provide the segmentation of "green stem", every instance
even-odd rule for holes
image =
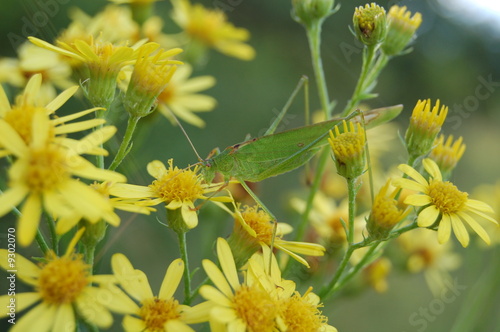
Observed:
[[[186,232],[177,232],[180,252],[181,258],[184,262],[184,272],[183,276],[184,280],[184,298],[187,306],[189,305],[192,299],[191,292],[191,276],[189,268],[189,264],[187,250],[186,236]]]
[[[348,217],[349,215],[348,232],[347,237],[349,246],[352,246],[354,239],[354,225],[355,213],[356,198],[357,192],[356,183],[357,179],[356,178],[352,179],[347,179],[348,193]]]
[[[55,253],[57,255],[59,254],[58,241],[58,237],[56,231],[56,227],[54,219],[47,213],[45,213],[45,214],[47,221],[48,226],[50,231],[52,243],[52,249]]]
[[[209,277],[206,277],[192,292],[189,298],[185,300],[185,303],[183,304],[189,305],[192,301],[198,294],[201,287],[210,283],[210,281],[211,281]]]
[[[93,271],[94,263],[95,252],[96,246],[94,245],[88,245],[84,244],[84,250],[85,262],[93,268],[90,269],[91,273]]]
[[[126,131],[118,151],[112,163],[109,168],[111,170],[115,170],[120,164],[126,156],[128,154],[131,141],[136,128],[137,124],[141,117],[130,116],[128,120]]]
[[[41,232],[39,228],[35,237],[35,239],[36,241],[44,255],[50,250],[50,249]]]
[[[374,45],[375,46],[368,46],[364,49],[363,56],[363,61],[361,73],[356,85],[355,89],[351,98],[348,102],[345,108],[341,114],[341,118],[347,116],[359,103],[362,99],[363,94],[368,93],[367,89],[379,73],[375,73],[369,74],[374,66],[374,60],[376,60],[376,55],[378,46]]]
[[[313,22],[310,26],[306,26],[306,30],[308,39],[314,73],[320,101],[321,107],[325,115],[325,120],[330,119],[331,115],[330,103],[329,98],[327,86],[322,63],[320,47],[321,45],[321,30],[322,20],[318,20]]]

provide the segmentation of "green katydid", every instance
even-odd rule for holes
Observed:
[[[403,106],[399,105],[362,112],[356,111],[345,118],[338,118],[273,134],[279,122],[287,111],[293,99],[303,84],[307,82],[307,78],[303,77],[290,97],[288,101],[264,136],[248,140],[228,147],[221,152],[213,154],[204,160],[199,157],[205,182],[210,183],[218,172],[223,176],[226,183],[232,178],[238,181],[255,201],[275,220],[274,216],[244,182],[256,182],[291,171],[303,165],[311,159],[324,145],[328,144],[327,138],[330,131],[343,120],[347,120],[364,123],[365,127],[368,129],[389,121],[396,117],[402,110]],[[307,83],[305,89],[307,100]]]

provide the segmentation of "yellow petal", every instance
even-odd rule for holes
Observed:
[[[0,118],[4,118],[6,113],[11,109],[10,103],[4,90],[3,87],[0,86]]]
[[[234,259],[229,245],[225,239],[219,237],[217,240],[217,253],[218,257],[222,270],[233,290],[236,290],[240,288],[240,284]]]
[[[468,246],[469,242],[469,235],[467,231],[460,218],[456,215],[450,215],[450,218],[453,231],[455,235],[464,248]]]
[[[162,162],[158,160],[155,160],[147,164],[147,170],[150,175],[157,179],[161,178],[167,171],[165,166]]]
[[[10,332],[18,332],[33,331],[34,325],[36,321],[36,332],[47,332],[52,330],[53,323],[56,315],[56,310],[57,306],[44,304],[43,302],[36,306],[23,315],[23,317],[17,321],[15,325],[11,328]]]
[[[227,297],[232,297],[233,293],[224,275],[214,263],[209,260],[204,259],[202,262],[203,267],[206,273],[210,279],[219,290]]]
[[[449,216],[450,215],[444,214],[440,222],[438,230],[438,242],[441,244],[447,243],[449,239],[451,234],[451,221]]]
[[[473,219],[472,217],[465,213],[461,212],[460,212],[458,213],[457,213],[459,217],[466,221],[469,226],[474,230],[474,232],[478,234],[484,242],[490,245],[491,241],[489,236],[482,226],[480,226],[478,222]]]
[[[433,179],[435,179],[439,181],[442,181],[442,175],[440,170],[434,160],[427,158],[422,161],[422,165],[423,164],[425,170],[431,175]]]
[[[74,86],[67,89],[62,92],[53,100],[48,104],[44,107],[47,109],[51,111],[51,113],[56,111],[58,109],[64,104],[75,94],[79,87],[78,86]]]
[[[19,157],[27,154],[28,149],[26,144],[19,134],[5,121],[2,119],[0,119],[0,132],[2,133],[0,136],[0,145],[11,153]]]
[[[14,258],[14,255],[5,249],[0,249],[0,267],[6,270],[17,270],[17,276],[24,281],[32,285],[38,277],[40,273],[40,268],[35,264],[21,255],[19,254],[15,254],[15,264],[13,265],[7,260],[10,258]]]
[[[161,286],[159,294],[159,298],[164,300],[171,299],[177,289],[182,278],[184,271],[184,264],[183,260],[179,258],[173,261],[169,266],[166,273]]]
[[[195,331],[183,322],[177,319],[171,319],[166,322],[164,326],[166,330],[166,332],[178,332],[176,331],[183,332],[193,332]]]
[[[218,306],[225,306],[229,307],[233,304],[232,303],[225,295],[218,290],[212,286],[205,285],[200,288],[200,293],[203,297],[204,298],[213,302],[217,303]]]
[[[2,216],[13,210],[24,198],[28,193],[28,188],[23,186],[16,186],[11,188],[4,192],[0,196],[0,216]]]
[[[181,313],[182,320],[189,324],[196,324],[208,321],[211,309],[214,307],[214,302],[206,301],[192,307],[188,308]]]
[[[110,312],[103,306],[99,302],[99,290],[93,287],[87,287],[84,292],[76,301],[76,306],[79,312],[83,317],[85,319],[101,328],[105,329],[109,327],[113,322],[113,318]]]
[[[197,212],[193,203],[191,202],[184,202],[186,203],[182,204],[181,210],[182,216],[184,220],[185,223],[189,229],[192,229],[197,226],[198,222],[198,217]]]
[[[75,325],[75,318],[73,308],[70,304],[63,304],[59,305],[56,313],[54,322],[53,331],[74,331],[76,326]]]
[[[421,194],[414,194],[412,195],[408,195],[405,199],[404,203],[409,205],[416,206],[418,207],[427,205],[431,203],[432,202],[431,198],[427,195]]]
[[[394,179],[392,180],[392,184],[396,187],[398,187],[412,190],[420,192],[425,192],[428,185],[419,183],[413,180],[401,178],[397,178],[399,179]]]
[[[144,321],[141,319],[127,315],[127,316],[124,317],[122,324],[123,327],[126,332],[128,332],[147,331],[147,327]]]
[[[428,227],[435,223],[440,213],[439,211],[434,205],[430,205],[419,213],[418,218],[418,226],[421,227]]]
[[[127,293],[138,301],[142,301],[146,299],[151,298],[154,296],[149,284],[147,277],[142,271],[134,269],[130,262],[124,254],[114,254],[111,261],[113,270],[114,273],[119,280],[120,284]]]
[[[19,219],[18,241],[21,246],[26,246],[30,244],[33,240],[37,232],[42,210],[42,206],[40,197],[36,194],[32,194],[28,196],[28,197],[21,210],[22,215]]]
[[[105,306],[114,312],[121,314],[138,314],[140,310],[139,306],[128,296],[119,288],[112,284],[108,284],[99,289],[99,292],[103,294],[101,297],[106,300],[106,303],[103,303]]]
[[[413,168],[411,166],[404,164],[402,164],[398,166],[398,170],[399,169],[406,174],[415,180],[415,181],[424,186],[428,186],[428,183],[426,179],[419,173]],[[395,180],[400,181],[400,178]]]

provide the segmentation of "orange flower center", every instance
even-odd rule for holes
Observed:
[[[239,318],[240,318],[246,323],[247,331],[254,331],[265,332],[274,330],[274,321],[278,312],[277,306],[268,293],[256,287],[242,286],[235,294],[233,300],[233,306]]]
[[[54,145],[47,145],[47,146],[37,149],[32,150],[29,156],[27,168],[24,174],[25,182],[32,192],[42,192],[55,189],[57,186],[69,177],[67,166],[68,156],[61,151],[61,149]]]
[[[467,202],[468,194],[464,192],[459,191],[455,185],[448,181],[444,182],[436,180],[431,180],[429,185],[428,194],[431,198],[432,202],[441,213],[446,214],[451,214],[456,213],[462,210],[466,202]]]
[[[165,300],[154,297],[155,298],[143,300],[142,305],[139,314],[145,323],[148,331],[155,332],[161,332],[165,331],[164,324],[168,321],[174,319],[178,319],[180,316],[180,306],[177,300],[173,299]]]
[[[90,284],[89,275],[89,266],[82,261],[81,256],[76,255],[72,257],[56,257],[52,259],[42,267],[38,282],[38,289],[44,302],[57,305],[73,303],[86,287]]]

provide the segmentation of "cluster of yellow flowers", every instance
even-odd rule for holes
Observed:
[[[16,294],[17,311],[30,310],[11,328],[15,331],[69,331],[84,325],[91,331],[111,328],[114,315],[123,315],[122,327],[126,331],[194,331],[194,324],[206,323],[214,331],[337,331],[320,309],[324,302],[361,271],[366,283],[378,291],[386,291],[391,259],[381,256],[386,241],[397,237],[401,250],[407,252],[408,268],[414,272],[425,271],[432,288],[448,271],[458,266],[460,260],[451,250],[451,231],[465,248],[470,243],[469,227],[488,245],[498,227],[490,205],[470,198],[448,180],[465,150],[462,138],[438,136],[449,110],[438,101],[418,100],[404,138],[409,160],[389,175],[378,164],[383,152],[376,149],[385,132],[396,129],[388,123],[365,133],[370,116],[383,119],[383,112],[350,114],[353,108],[370,95],[376,78],[390,58],[405,53],[421,22],[421,16],[396,5],[387,12],[375,3],[354,9],[354,32],[366,46],[364,71],[341,121],[321,124],[328,130],[307,145],[299,142],[278,161],[257,138],[228,148],[218,158],[219,165],[209,158],[182,170],[172,161],[151,160],[145,167],[153,179],[146,185],[127,183],[127,176],[116,171],[132,147],[136,124],[157,109],[176,125],[179,119],[201,128],[206,124],[196,113],[214,110],[216,99],[199,93],[215,85],[214,76],[190,77],[195,68],[207,61],[210,48],[242,60],[252,60],[256,51],[246,43],[250,32],[233,26],[221,10],[212,10],[185,0],[172,0],[171,20],[183,30],[177,35],[162,32],[167,19],[155,15],[155,0],[116,0],[93,17],[74,9],[69,26],[52,43],[33,37],[20,47],[18,59],[0,59],[0,82],[24,89],[10,102],[5,89],[0,87],[0,159],[8,165],[0,195],[0,216],[17,215],[17,243],[24,248],[36,242],[45,256],[36,264],[16,253],[15,261],[18,278],[34,288],[32,292]],[[169,264],[159,291],[155,296],[145,273],[135,268],[125,255],[116,252],[111,259],[112,274],[95,274],[94,258],[97,245],[104,240],[108,225],[120,227],[122,212],[150,215],[159,204],[165,206],[168,226],[178,236],[180,256]],[[334,164],[319,166],[308,201],[293,197],[289,202],[304,217],[294,241],[284,239],[294,228],[277,220],[243,180],[257,181],[297,168],[309,160],[321,147],[329,145]],[[218,263],[205,258],[201,264],[207,276],[197,287],[192,287],[194,268],[189,265],[186,234],[200,223],[198,211],[208,202],[233,218],[234,226],[229,238],[213,237]],[[333,0],[293,0],[293,17],[309,31],[319,32],[322,21],[335,12]],[[109,166],[104,165],[109,152],[104,146],[115,134],[119,123],[113,110],[120,105],[128,116],[128,124],[122,141]],[[305,292],[288,277],[296,262],[321,286],[316,295],[309,284]],[[88,101],[93,108],[56,114],[74,96]],[[255,204],[244,205],[230,185],[237,181],[247,190]],[[265,169],[257,169],[257,159],[239,160],[236,153],[253,146],[252,153],[264,152],[259,161]],[[380,192],[372,196],[360,183],[371,173]],[[11,251],[0,248],[0,268],[11,270]],[[330,105],[326,89],[319,88],[322,105]],[[485,219],[497,228],[490,232],[475,219]],[[1,307],[13,302],[10,294],[0,296]],[[347,180],[347,191],[338,192],[338,180]],[[313,67],[321,68],[318,52],[313,51]],[[184,300],[175,294],[182,280],[184,287]],[[223,182],[213,182],[216,170],[222,172]],[[327,119],[332,109],[323,107]],[[295,135],[291,130],[279,139]],[[339,264],[331,263],[342,254]]]

